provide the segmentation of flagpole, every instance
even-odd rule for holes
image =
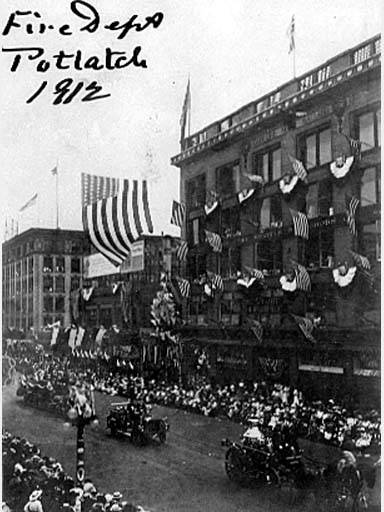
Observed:
[[[293,77],[295,80],[296,76],[296,47],[294,46],[293,50],[292,54],[293,53],[292,59],[293,65]]]
[[[190,137],[191,133],[191,99],[190,82],[190,74],[188,75],[189,93],[189,104],[188,121],[188,137]]]
[[[55,173],[56,181],[56,228],[58,231],[59,227],[59,197],[58,193],[59,189],[58,184],[58,161],[57,159],[56,166],[56,175]]]

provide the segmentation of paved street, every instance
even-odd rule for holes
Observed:
[[[154,415],[167,415],[171,426],[167,442],[164,446],[135,447],[129,441],[110,438],[105,429],[105,419],[109,403],[119,401],[120,397],[112,397],[97,394],[97,411],[102,421],[97,431],[88,426],[86,434],[86,468],[89,476],[103,492],[121,491],[126,499],[149,508],[155,512],[203,511],[238,512],[273,512],[288,509],[294,511],[310,510],[309,497],[293,507],[287,507],[287,497],[283,492],[273,488],[242,488],[228,481],[223,468],[224,450],[219,444],[222,437],[238,438],[242,427],[228,421],[202,417],[176,410],[159,407],[154,407]],[[3,426],[16,435],[24,436],[41,447],[43,453],[57,458],[71,475],[75,474],[75,431],[72,427],[66,428],[61,420],[44,412],[25,407],[15,395],[15,389],[3,388]]]

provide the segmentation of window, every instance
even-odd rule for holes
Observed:
[[[269,270],[282,269],[282,244],[281,240],[264,240],[257,243],[257,267],[261,270]]]
[[[230,237],[237,234],[241,234],[240,227],[240,215],[239,208],[227,208],[222,211],[222,233],[224,237]]]
[[[64,276],[56,276],[55,279],[55,292],[58,293],[64,293],[65,289]]]
[[[307,265],[311,267],[329,267],[334,256],[334,232],[333,228],[325,227],[320,227],[319,229],[310,229],[310,237],[305,246],[306,248],[306,255]]]
[[[252,158],[252,169],[255,174],[262,176],[265,182],[274,181],[281,177],[281,148],[279,147],[264,152],[258,153],[253,153]]]
[[[193,255],[189,257],[188,258],[188,275],[191,279],[195,279],[197,278],[206,272],[206,256],[204,255]]]
[[[363,255],[369,258],[369,262],[380,261],[381,247],[381,228],[380,221],[376,221],[376,222],[368,224],[362,226],[361,235],[361,251]]]
[[[53,277],[49,275],[45,275],[43,279],[43,292],[53,292]]]
[[[216,169],[216,190],[220,197],[231,196],[236,192],[236,182],[238,177],[239,171],[239,164],[237,160],[236,162],[226,165]]]
[[[189,221],[187,225],[188,243],[190,246],[197,245],[200,243],[200,238],[199,234],[200,230],[200,223],[199,218],[197,218],[190,221]]]
[[[380,175],[375,167],[371,167],[364,170],[361,180],[360,198],[362,207],[372,205],[380,202]]]
[[[58,296],[56,296],[55,301],[55,310],[56,312],[60,313],[64,312],[64,296],[62,295]]]
[[[80,258],[71,258],[71,273],[80,273],[81,264],[80,263]]]
[[[205,174],[202,174],[186,182],[186,204],[188,209],[195,209],[200,207],[204,205],[205,201],[206,191],[206,179]]]
[[[263,200],[260,212],[260,225],[261,229],[266,229],[280,227],[282,224],[282,211],[281,198],[279,194],[275,196],[268,197]]]
[[[376,109],[362,114],[357,117],[356,127],[358,140],[361,142],[361,152],[367,151],[375,147],[381,147],[381,109]]]
[[[64,257],[56,257],[55,260],[55,272],[60,273],[64,273],[65,271],[65,262]]]
[[[43,260],[43,273],[48,273],[53,271],[53,258],[49,256],[45,256]]]
[[[332,207],[332,181],[321,181],[318,185],[318,213],[317,211],[318,216],[326,216],[330,215],[330,210]]]
[[[43,310],[45,313],[49,313],[53,311],[53,297],[50,295],[44,295],[43,300]]]
[[[221,273],[222,277],[231,277],[235,276],[237,272],[241,269],[241,251],[240,247],[224,247],[222,252],[221,259]]]
[[[309,169],[321,166],[332,161],[331,146],[331,129],[326,128],[304,136],[299,141],[299,159],[302,160],[306,168]]]

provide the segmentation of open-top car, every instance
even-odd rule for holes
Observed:
[[[162,445],[166,440],[166,434],[169,429],[167,418],[152,418],[148,405],[136,402],[126,401],[128,402],[112,403],[107,418],[107,426],[112,436],[121,435],[129,437],[134,444],[143,445],[152,442],[156,442]]]

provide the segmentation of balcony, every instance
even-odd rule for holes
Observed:
[[[246,105],[235,112],[185,139],[182,143],[181,153],[171,158],[171,165],[180,166],[182,162],[208,149],[221,144],[249,130],[282,112],[296,108],[299,104],[327,91],[353,78],[380,66],[381,50],[381,37],[377,36],[337,56],[311,71],[285,84],[271,93],[257,100]]]

